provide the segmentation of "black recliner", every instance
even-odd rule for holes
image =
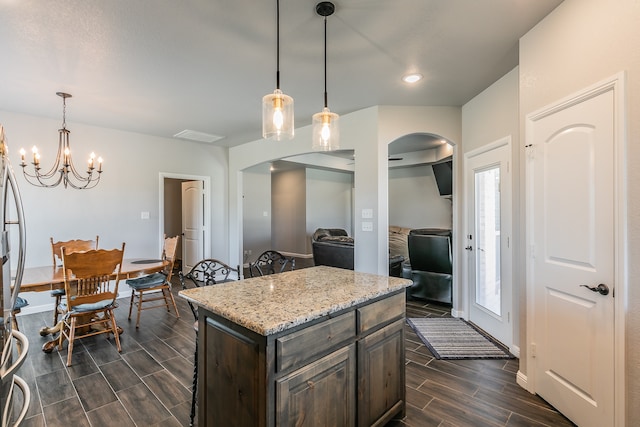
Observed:
[[[408,239],[409,262],[403,263],[403,277],[413,281],[413,285],[407,289],[407,297],[414,299],[421,299],[452,304],[452,261],[451,234],[450,230],[428,229],[417,229],[410,232]]]

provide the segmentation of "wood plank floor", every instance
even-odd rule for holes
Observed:
[[[72,427],[97,426],[187,426],[189,417],[194,344],[193,317],[186,303],[180,298],[176,298],[181,316],[179,320],[160,309],[143,311],[140,330],[136,330],[134,322],[127,321],[128,301],[121,298],[116,320],[125,332],[121,337],[122,353],[117,353],[113,340],[101,336],[80,340],[73,350],[73,366],[66,368],[66,350],[45,354],[39,349],[48,337],[40,337],[38,330],[52,321],[51,312],[19,316],[20,330],[29,337],[30,348],[27,360],[17,373],[29,383],[33,398],[24,426]],[[440,361],[435,359],[409,326],[406,326],[406,341],[407,417],[401,421],[392,421],[387,427],[412,426],[509,426],[573,426],[570,422],[538,397],[530,394],[516,384],[517,360]],[[407,304],[407,317],[432,316],[450,316],[447,307],[412,301]],[[174,286],[175,293],[180,286]]]

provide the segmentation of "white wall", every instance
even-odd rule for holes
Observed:
[[[299,255],[306,252],[306,172],[303,167],[275,172],[272,172],[271,177],[272,234],[271,239],[272,248],[282,253]]]
[[[89,190],[35,187],[27,183],[22,175],[18,151],[22,146],[28,151],[33,144],[38,146],[42,155],[41,161],[43,168],[51,167],[57,148],[59,121],[21,114],[0,111],[0,122],[4,125],[9,147],[9,157],[17,176],[25,212],[27,254],[26,266],[51,265],[50,236],[59,241],[77,238],[89,239],[99,235],[101,248],[114,248],[126,242],[125,257],[157,257],[161,250],[162,232],[159,227],[160,194],[159,177],[161,172],[210,176],[212,185],[211,210],[212,255],[217,256],[227,252],[228,235],[225,225],[227,221],[227,170],[226,149],[174,139],[162,138],[69,122],[72,155],[77,166],[82,168],[91,150],[104,157],[104,173],[98,186]],[[23,312],[27,313],[36,309],[38,305],[52,303],[48,293],[26,296],[31,305]],[[149,220],[140,219],[143,211],[149,212]]]
[[[523,308],[525,292],[523,276],[524,272],[524,261],[520,255],[520,247],[523,243],[520,236],[524,236],[524,221],[517,221],[521,216],[520,208],[522,191],[517,191],[520,187],[520,149],[518,95],[519,75],[517,67],[492,85],[462,107],[462,141],[461,152],[467,153],[507,137],[511,137],[512,151],[510,162],[512,180],[512,219],[513,223],[511,240],[513,244],[513,264],[511,281],[512,285],[513,327],[513,346],[520,347],[520,327],[524,328],[525,320],[520,314],[524,312]],[[465,287],[460,289],[459,300],[461,306],[467,306],[468,299],[468,289],[465,283]],[[461,155],[461,168],[456,172],[459,180],[464,180],[464,155]],[[458,253],[461,261],[468,255],[461,249]],[[460,227],[465,227],[464,216],[465,208],[463,208]],[[466,200],[460,200],[461,206],[466,206]]]
[[[626,294],[627,302],[624,313],[626,332],[625,349],[617,348],[626,355],[626,387],[627,393],[626,412],[626,426],[634,426],[640,418],[640,313],[640,247],[640,119],[640,2],[635,0],[566,0],[520,40],[520,102],[521,132],[524,132],[524,119],[526,115],[582,89],[624,71],[627,85],[626,104],[628,108],[626,124],[626,142],[626,177],[624,181],[628,200],[627,211],[622,213],[628,222],[626,230],[628,250],[628,282],[626,288],[623,281],[616,283],[616,297]]]
[[[452,228],[452,199],[440,197],[431,164],[411,167],[389,169],[389,225],[411,228]]]
[[[243,248],[244,246],[242,264],[252,262],[258,255],[267,250],[271,249],[271,175],[270,166],[267,162],[259,165],[244,173],[243,194],[244,213],[243,218],[244,237]],[[267,211],[267,217],[263,214]],[[251,250],[251,253],[245,253]]]

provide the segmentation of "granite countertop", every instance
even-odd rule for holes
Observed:
[[[265,336],[271,335],[335,312],[345,309],[410,286],[412,282],[407,279],[383,276],[324,266],[318,266],[276,274],[180,291],[179,295],[189,301],[248,329]]]

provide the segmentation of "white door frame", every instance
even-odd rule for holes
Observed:
[[[509,209],[508,214],[509,218],[502,217],[502,220],[507,227],[504,231],[510,237],[509,252],[510,267],[504,272],[511,284],[511,294],[510,307],[504,308],[511,313],[510,317],[511,333],[511,342],[503,344],[508,345],[511,353],[519,357],[519,348],[515,346],[513,341],[514,331],[514,325],[518,324],[517,320],[519,311],[517,305],[514,301],[514,297],[517,293],[514,290],[515,283],[513,279],[513,256],[514,250],[513,227],[513,211],[512,194],[513,190],[512,141],[511,136],[507,136],[468,152],[464,154],[463,188],[464,188],[462,200],[465,206],[472,191],[467,180],[469,159],[490,151],[507,145],[509,149],[509,167],[511,171],[511,181],[503,183],[508,186],[509,191],[509,195],[507,203]],[[470,293],[470,287],[467,280],[465,279],[460,282],[461,286],[460,291],[466,295],[464,299],[464,318],[469,320],[471,313],[471,304],[473,304],[474,297]],[[465,250],[461,258],[463,271],[462,276],[464,278],[469,278],[470,270],[469,256]],[[464,230],[465,232],[463,238],[466,243],[470,228],[468,211],[470,210],[468,206],[463,214]],[[475,239],[472,245],[475,251],[476,244]]]
[[[159,248],[162,248],[164,231],[164,182],[165,178],[193,181],[203,181],[204,185],[204,234],[204,258],[209,258],[211,255],[211,211],[210,194],[211,188],[209,176],[202,176],[161,172],[159,174]]]
[[[532,154],[530,148],[533,143],[533,123],[541,118],[608,91],[613,91],[614,99],[614,217],[616,222],[614,232],[615,263],[614,270],[615,295],[614,302],[614,394],[615,404],[614,411],[615,427],[624,427],[625,423],[626,370],[625,359],[625,309],[628,298],[628,266],[627,219],[626,150],[627,144],[626,131],[626,101],[625,74],[622,72],[529,114],[525,117],[525,133],[526,207],[526,253],[525,257],[526,271],[526,353],[527,369],[531,375],[518,371],[516,382],[532,393],[536,392],[535,376],[533,372],[536,361],[532,349],[532,340],[534,336],[535,289],[532,277],[531,247],[533,224],[532,214],[533,204],[533,168],[529,158]]]

